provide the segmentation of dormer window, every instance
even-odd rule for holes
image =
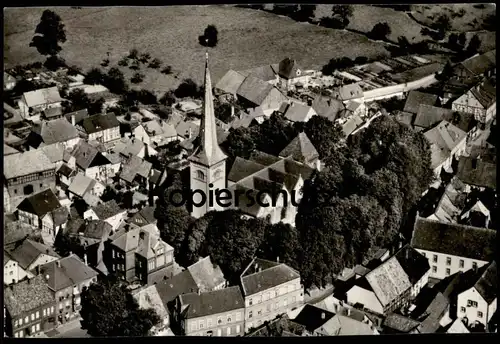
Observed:
[[[205,174],[200,170],[196,171],[196,173],[197,179],[204,180],[205,180]]]

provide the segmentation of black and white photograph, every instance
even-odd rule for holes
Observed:
[[[238,4],[131,6],[4,7],[3,143],[3,326],[4,338],[175,337],[293,337],[497,333],[497,230],[500,223],[496,187],[496,3],[449,3],[441,4]]]

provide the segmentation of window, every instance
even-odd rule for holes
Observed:
[[[226,331],[227,336],[231,335],[231,329],[229,326]]]
[[[436,266],[432,266],[432,270],[434,274],[435,273],[437,272],[437,267]]]
[[[451,265],[451,257],[447,257],[446,260],[446,265],[449,265],[447,266]]]
[[[39,332],[40,330],[40,323],[36,324],[36,331]]]
[[[468,300],[467,305],[468,307],[472,307],[477,308],[478,304],[477,302],[472,300]]]
[[[18,338],[19,337],[19,333],[17,331],[14,335],[15,338]]]
[[[477,313],[478,318],[483,318],[483,312],[479,311]]]
[[[434,254],[433,257],[433,262],[437,263],[438,259],[437,255]]]
[[[261,316],[262,314],[262,310],[258,310],[258,316]]]
[[[227,323],[231,323],[232,322],[232,318],[230,314],[227,316]]]
[[[462,268],[464,267],[464,260],[460,259],[459,263],[459,267]]]
[[[198,179],[205,180],[205,175],[202,171],[198,170],[196,175]]]
[[[44,317],[47,316],[47,312],[46,309],[43,309],[43,315]]]
[[[241,321],[241,313],[239,312],[237,313],[236,314],[236,321]]]
[[[26,324],[29,323],[29,316],[26,316],[25,319],[24,323]]]
[[[222,336],[222,331],[223,330],[219,329],[217,331],[217,336]]]
[[[472,267],[474,270],[477,269],[477,262],[473,262],[472,265]]]
[[[36,333],[36,327],[37,326],[33,325],[32,324],[31,329],[32,334]]]
[[[241,330],[240,325],[237,325],[236,328],[236,333],[240,333]]]
[[[449,276],[450,274],[450,270],[448,267],[446,270],[446,275]]]
[[[191,331],[196,331],[197,329],[196,323],[193,321],[191,324]]]
[[[112,250],[112,258],[115,258],[115,252],[116,251]]]
[[[222,317],[219,316],[217,319],[217,324],[220,324],[218,325],[222,324]]]
[[[199,329],[203,329],[204,327],[204,320],[200,320],[199,323]]]
[[[266,309],[267,312],[270,312],[271,310],[271,304],[267,304]]]
[[[466,308],[462,306],[460,309],[461,311],[461,313],[465,313],[466,312]]]
[[[213,319],[209,318],[207,320],[207,328],[213,327],[212,326],[212,320]]]
[[[40,315],[39,311],[37,311],[35,317],[36,315],[36,319],[39,319]]]
[[[248,319],[251,319],[253,315],[253,312],[251,311],[249,311],[248,315]]]
[[[51,313],[54,313],[55,309],[55,308],[53,305],[51,308]]]
[[[31,321],[34,321],[35,319],[35,313],[32,313],[31,316]]]
[[[275,297],[279,296],[279,289],[276,289],[275,292]]]
[[[265,301],[269,300],[270,296],[270,293],[268,292],[266,292],[263,297],[264,302]]]
[[[287,305],[287,300],[285,297],[284,302],[284,307],[288,306]]]
[[[16,320],[18,319],[14,320],[14,327],[18,327],[18,320]]]
[[[148,264],[149,270],[153,270],[155,266],[154,262],[152,259]]]
[[[252,298],[250,298],[249,301],[249,306],[252,306],[253,302]]]

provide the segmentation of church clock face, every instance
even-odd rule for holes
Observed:
[[[221,169],[217,169],[213,174],[213,180],[216,181],[222,178],[223,176],[222,170]]]

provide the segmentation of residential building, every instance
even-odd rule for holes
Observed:
[[[145,207],[144,207],[134,215],[132,217],[130,221],[132,223],[140,227],[144,226],[148,224],[155,224],[157,223],[157,219],[156,219],[154,214],[155,210],[155,208],[151,206],[147,206]]]
[[[44,331],[47,331],[55,327],[55,299],[48,286],[44,276],[39,275],[31,279],[28,279],[4,288],[4,303],[6,310],[5,318],[6,326],[6,335],[17,338],[32,337]]]
[[[242,336],[244,333],[245,315],[245,304],[240,290],[238,286],[227,288],[204,293],[192,293],[180,295],[176,298],[174,315],[179,325],[182,334],[188,336]]]
[[[45,110],[51,108],[60,107],[63,100],[60,95],[57,87],[53,87],[47,88],[35,90],[36,91],[25,92],[18,103],[20,111],[23,117],[23,118],[27,119],[40,113]]]
[[[170,321],[169,313],[167,309],[164,305],[155,285],[144,287],[132,292],[134,298],[142,309],[154,309],[161,320],[160,323],[152,327],[150,331],[150,335],[155,336],[166,336],[169,329]]]
[[[88,111],[87,109],[83,109],[81,110],[80,110],[65,114],[64,117],[69,122],[74,126],[79,125],[81,126],[81,124],[84,118],[89,117]]]
[[[26,278],[32,278],[36,275],[32,273],[38,266],[56,260],[60,258],[58,254],[50,247],[41,243],[26,238],[17,242],[12,246],[8,248],[4,248],[4,284],[11,284],[16,283]]]
[[[106,143],[111,142],[120,138],[120,124],[116,117],[114,113],[109,113],[104,115],[100,114],[94,115],[83,119],[81,124],[85,132],[88,136],[88,141],[95,140],[102,143]]]
[[[126,137],[127,138],[121,138],[119,142],[112,148],[112,151],[119,155],[120,161],[124,163],[131,157],[129,156],[135,156],[142,159],[149,156],[154,156],[159,153],[152,147],[139,139],[134,137],[130,138]],[[109,160],[109,156],[107,155],[107,156]]]
[[[127,215],[127,210],[122,208],[117,204],[115,200],[111,200],[107,202],[102,203],[95,207],[90,207],[84,214],[84,219],[97,220],[101,220],[106,222],[110,224],[114,232],[124,220]]]
[[[319,170],[320,166],[319,154],[314,146],[308,137],[304,132],[300,132],[279,154],[279,157],[285,158],[290,157],[294,160],[298,162],[306,165],[312,168]]]
[[[332,97],[336,99],[342,101],[345,105],[349,100],[354,100],[364,102],[364,93],[359,83],[355,83],[346,85],[340,87],[334,90]]]
[[[34,150],[32,151],[4,156],[4,176],[9,198],[11,210],[16,209],[19,204],[25,197],[44,190],[50,188],[55,191],[56,187],[55,165],[42,150]]]
[[[300,311],[295,317],[291,317],[291,321],[300,325],[303,326],[306,335],[310,336],[314,334],[316,330],[320,329],[326,322],[335,316],[335,313],[331,312],[325,310],[309,304],[305,304]]]
[[[466,334],[471,332],[467,329],[467,328],[462,319],[458,318],[447,328],[446,333],[451,334]]]
[[[189,157],[190,171],[190,186],[191,190],[201,189],[207,196],[211,185],[214,189],[224,189],[226,186],[226,160],[227,156],[223,153],[218,144],[217,139],[215,119],[215,114],[210,74],[207,53],[205,68],[205,79],[204,110],[200,127],[200,144],[195,153]],[[214,210],[220,210],[225,209],[217,205],[212,206],[207,202],[202,203],[194,196],[193,202],[202,205],[193,207],[191,215],[197,218],[201,217],[207,212]]]
[[[278,315],[285,313],[297,307],[301,306],[304,302],[304,290],[301,282],[299,273],[285,264],[256,258],[247,266],[240,278],[240,281],[244,299],[245,311],[245,332],[254,327],[258,327],[266,321],[274,319]]]
[[[284,89],[289,90],[302,87],[308,87],[310,82],[311,74],[307,72],[300,68],[295,60],[289,58],[285,58],[279,63],[277,72],[279,78],[278,85]]]
[[[154,276],[154,280],[153,283],[156,288],[165,308],[171,310],[175,304],[175,300],[179,295],[200,292],[200,290],[197,285],[190,272],[187,269],[175,274],[173,270],[167,275],[163,275]]]
[[[358,100],[350,100],[345,104],[345,108],[340,111],[339,113],[339,117],[342,118],[348,118],[354,116],[358,116],[362,118],[366,116],[367,114],[367,110],[366,105],[362,102]]]
[[[153,171],[151,163],[136,156],[132,156],[124,163],[123,163],[121,172],[119,173],[120,181],[127,186],[131,186],[135,188],[141,187],[149,191],[149,178]]]
[[[27,145],[32,148],[38,148],[41,146],[52,145],[50,144],[60,143],[69,149],[73,148],[80,140],[79,132],[73,125],[64,119],[62,118],[48,121],[43,121],[39,124],[34,125],[27,139]]]
[[[152,284],[156,274],[166,276],[173,267],[173,259],[174,249],[160,238],[159,231],[156,226],[151,224],[143,227],[130,228],[126,225],[111,236],[105,246],[108,271],[116,273],[121,278],[130,282],[137,281],[143,284]]]
[[[494,257],[494,252],[496,231],[488,229],[473,227],[450,223],[444,223],[418,217],[415,223],[411,242],[411,246],[427,258],[431,269],[430,277],[438,279],[442,279],[447,276],[452,275],[460,271],[464,272],[471,269],[477,269],[489,263]]]
[[[496,74],[496,49],[494,49],[482,54],[477,54],[454,66],[454,74],[460,81],[465,82],[468,80],[483,76],[490,77]]]
[[[338,117],[340,113],[345,107],[344,103],[337,99],[328,96],[317,95],[314,99],[311,105],[315,112],[320,116],[328,119],[333,122]]]
[[[292,123],[299,122],[306,122],[310,120],[313,116],[317,115],[314,109],[310,106],[296,102],[292,101],[290,102],[284,102],[279,109],[278,112],[282,114],[286,119]]]
[[[51,189],[46,189],[46,190],[25,198],[18,206],[18,217],[20,221],[28,224],[36,228],[41,229],[42,237],[45,243],[51,245],[54,241],[59,231],[64,229],[68,218],[68,212],[67,208],[61,205],[58,198]]]
[[[197,262],[189,266],[187,269],[191,275],[196,284],[197,288],[200,292],[208,292],[222,289],[228,284],[219,266],[211,262],[210,256],[206,257],[201,259]]]
[[[417,114],[419,110],[420,105],[426,105],[433,106],[437,105],[438,97],[437,95],[418,91],[413,90],[409,92],[407,97],[403,111],[408,113]]]
[[[74,178],[68,188],[68,195],[71,201],[76,197],[84,199],[88,205],[96,207],[100,201],[99,197],[104,193],[105,189],[105,185],[79,172]]]
[[[452,103],[452,110],[455,111],[474,115],[475,119],[480,123],[484,125],[490,122],[496,114],[496,86],[491,81],[487,80],[476,85]]]
[[[491,220],[491,214],[488,208],[479,200],[473,205],[468,209],[461,215],[459,219],[459,223],[471,226],[483,228],[488,228]]]
[[[276,87],[269,83],[253,76],[249,74],[240,85],[237,91],[237,98],[244,108],[255,108],[260,107],[266,116],[270,116],[274,111],[278,110],[282,103],[288,101],[288,97],[280,90]]]
[[[150,120],[152,121],[143,122],[137,127],[133,130],[133,134],[135,138],[143,142],[148,145],[155,147],[163,146],[169,143],[169,142],[176,141],[178,136],[174,126],[167,123],[162,120]]]
[[[497,273],[497,263],[494,261],[482,267],[468,278],[466,283],[464,284],[463,289],[458,295],[457,306],[457,318],[463,319],[467,319],[468,324],[473,324],[477,322],[487,327],[490,320],[497,310],[497,282],[498,278]]]
[[[364,122],[359,115],[354,115],[346,120],[342,125],[341,123],[343,133],[346,138],[352,134],[359,128],[363,125]]]
[[[382,324],[384,334],[415,334],[419,333],[417,329],[420,324],[420,322],[412,318],[395,313],[389,313],[385,318]]]
[[[188,121],[180,120],[175,127],[178,137],[181,142],[185,140],[193,140],[198,136],[200,129],[200,124],[198,120],[196,121]]]
[[[443,120],[439,124],[423,133],[425,137],[429,142],[431,147],[431,167],[436,175],[439,175],[442,169],[448,172],[452,170],[452,164],[453,158],[463,155],[466,147],[466,140],[467,134],[462,130],[447,121]]]
[[[490,161],[476,157],[472,157],[460,156],[457,171],[457,178],[466,184],[483,190],[486,188],[496,190],[496,161]]]
[[[386,314],[405,306],[419,294],[421,289],[427,284],[430,272],[430,268],[426,258],[415,250],[407,245],[402,248],[393,256],[372,270],[362,277],[356,280],[354,286],[347,291],[347,302],[351,305],[360,304],[366,309],[379,314]]]
[[[15,86],[17,82],[15,78],[11,75],[5,72],[4,73],[4,86],[3,90],[6,91],[11,91]]]
[[[111,171],[112,169],[112,164],[98,149],[84,140],[81,140],[66,157],[65,160],[69,167],[79,172],[92,179],[106,183],[108,179],[113,175]]]
[[[83,262],[75,255],[72,254],[70,256],[42,265],[39,269],[40,273],[39,276],[45,279],[55,301],[55,312],[53,316],[56,317],[57,324],[63,324],[69,321],[80,317],[81,303],[81,293],[84,287],[88,287],[92,283],[96,281],[98,273]]]
[[[344,335],[351,336],[378,335],[379,333],[376,328],[372,325],[354,318],[348,315],[343,315],[337,314],[330,319],[319,328],[315,331],[315,335],[320,336],[340,336]]]
[[[412,121],[415,131],[424,131],[430,129],[443,120],[449,122],[468,134],[469,137],[473,137],[477,129],[476,127],[477,123],[473,115],[465,113],[460,114],[450,109],[423,104],[421,104],[416,115],[414,121]]]

